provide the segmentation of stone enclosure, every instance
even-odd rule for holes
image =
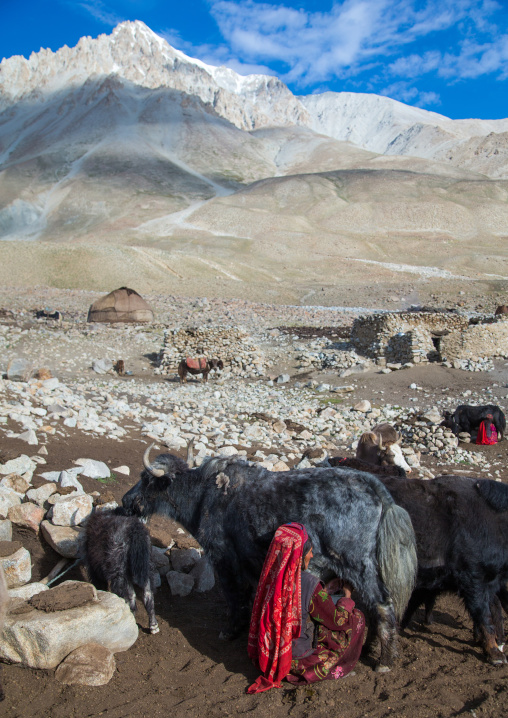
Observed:
[[[166,329],[164,333],[164,341],[159,360],[159,366],[155,371],[159,374],[167,375],[176,374],[178,365],[183,358],[203,356],[209,359],[216,358],[222,359],[224,366],[223,375],[231,374],[254,378],[263,374],[265,360],[260,348],[253,344],[250,336],[242,328],[220,325],[215,325],[210,327],[182,328]]]
[[[466,360],[475,360],[497,356],[508,357],[508,315],[471,317],[453,312],[436,310],[386,313],[362,316],[355,320],[352,327],[351,340],[352,345],[357,352],[376,360],[378,365],[389,363],[417,363],[437,361],[446,361],[454,364]]]

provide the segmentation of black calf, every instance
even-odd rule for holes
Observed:
[[[135,584],[143,589],[143,602],[149,617],[149,629],[152,634],[157,633],[159,629],[154,611],[153,584],[153,566],[151,562],[151,543],[148,530],[138,518],[130,515],[122,507],[111,511],[96,511],[88,520],[81,543],[81,553],[90,581],[98,588],[109,590],[125,599],[134,613],[136,608]]]

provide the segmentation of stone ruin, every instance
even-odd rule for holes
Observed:
[[[224,364],[223,376],[233,375],[251,378],[262,376],[264,372],[265,358],[259,347],[252,343],[251,337],[243,330],[237,327],[215,325],[211,327],[183,328],[165,329],[164,334],[164,343],[160,354],[158,367],[156,373],[164,375],[176,374],[178,365],[182,358],[204,356],[208,358],[221,358]]]
[[[418,311],[396,312],[361,316],[354,321],[351,333],[351,344],[357,352],[375,360],[377,364],[383,366],[389,363],[399,363],[448,362],[452,365],[459,367],[467,362],[473,362],[497,356],[508,358],[508,315],[470,317],[452,311],[438,310],[422,310]]]

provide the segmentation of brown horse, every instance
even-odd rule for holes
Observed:
[[[186,378],[188,373],[194,375],[203,374],[203,382],[207,382],[209,373],[212,369],[221,370],[225,367],[221,359],[214,359],[208,360],[204,357],[201,357],[194,359],[187,357],[188,358],[182,359],[178,367],[178,373],[181,383],[185,383],[187,379]]]

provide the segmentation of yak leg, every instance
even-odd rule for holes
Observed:
[[[143,602],[149,618],[149,629],[151,634],[155,634],[159,632],[159,628],[154,609],[154,599],[152,587],[150,577],[143,588]]]
[[[376,648],[380,646],[380,656],[376,664],[375,670],[382,673],[390,671],[397,653],[397,649],[396,645],[397,637],[396,619],[391,603],[379,603],[374,608],[368,611],[369,616],[367,637],[363,649],[366,654],[372,656]]]
[[[502,606],[498,595],[495,595],[492,600],[490,607],[492,622],[494,626],[496,635],[496,642],[500,650],[502,650],[504,645],[504,628]]]
[[[503,584],[499,590],[497,594],[497,596],[504,611],[508,614],[508,590]]]
[[[220,559],[215,566],[228,607],[229,611],[229,619],[227,627],[221,631],[220,638],[227,640],[232,640],[240,635],[245,628],[249,626],[250,612],[249,591],[245,589],[244,583],[242,579],[242,573],[237,561],[231,562],[230,560]]]
[[[405,629],[409,624],[414,614],[423,602],[425,605],[425,623],[428,625],[432,624],[433,620],[432,612],[437,598],[438,592],[421,588],[417,588],[413,592],[409,601],[401,623],[401,628]]]
[[[480,586],[477,582],[472,581],[468,581],[468,591],[464,593],[463,599],[466,608],[469,612],[473,620],[473,626],[474,636],[478,638],[489,661],[494,665],[499,665],[507,663],[507,659],[497,645],[496,640],[496,631],[493,624],[490,610],[492,602],[492,600],[487,591]]]
[[[115,576],[110,583],[110,590],[127,601],[132,612],[136,613],[136,597],[134,589],[131,583],[123,576]]]
[[[375,670],[382,673],[390,671],[394,660],[397,654],[397,648],[396,644],[397,638],[397,625],[393,606],[391,602],[377,605],[379,618],[378,625],[378,632],[381,648],[380,658]]]

